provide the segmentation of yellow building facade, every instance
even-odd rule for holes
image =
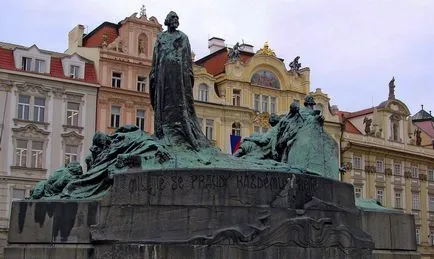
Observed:
[[[434,258],[434,151],[432,146],[423,146],[415,141],[415,131],[416,127],[412,122],[409,110],[405,104],[393,96],[378,106],[356,112],[339,112],[345,125],[345,130],[342,137],[341,150],[342,164],[346,166],[347,172],[342,176],[343,181],[354,184],[355,197],[360,198],[377,200],[385,207],[392,208],[415,215],[416,233],[416,239],[422,258]]]
[[[224,152],[230,152],[230,135],[239,135],[244,138],[255,132],[266,132],[270,126],[268,122],[269,116],[273,113],[281,115],[287,113],[292,102],[297,102],[302,106],[304,97],[309,93],[313,95],[317,103],[317,109],[321,110],[326,120],[326,129],[338,141],[340,137],[340,130],[339,117],[332,112],[329,104],[330,98],[319,89],[314,92],[310,93],[310,68],[304,68],[294,71],[286,68],[283,60],[278,58],[266,43],[255,53],[251,45],[242,44],[239,59],[233,60],[228,58],[229,49],[225,47],[224,40],[212,37],[209,41],[210,53],[209,55],[195,62],[194,71],[195,78],[194,95],[196,102],[196,112],[205,133]]]

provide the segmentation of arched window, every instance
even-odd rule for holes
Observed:
[[[232,135],[241,136],[241,124],[238,122],[234,122],[232,125]]]
[[[209,88],[206,84],[200,84],[199,87],[199,100],[204,102],[208,102]]]
[[[148,36],[147,38],[146,34],[143,33],[139,35],[138,40],[138,55],[143,54],[147,56],[148,54]]]

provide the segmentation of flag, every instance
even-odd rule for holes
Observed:
[[[230,135],[230,139],[231,149],[232,154],[233,154],[239,149],[241,142],[241,136],[235,135]]]

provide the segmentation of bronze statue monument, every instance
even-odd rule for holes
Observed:
[[[152,69],[150,75],[150,91],[151,103],[154,110],[154,133],[157,138],[165,140],[167,144],[185,144],[189,146],[193,149],[198,150],[202,147],[209,147],[210,143],[202,132],[195,113],[192,89],[194,84],[194,79],[192,67],[191,50],[188,38],[185,34],[177,29],[179,25],[179,20],[178,16],[175,12],[171,11],[167,16],[164,23],[169,29],[159,34],[154,47]]]

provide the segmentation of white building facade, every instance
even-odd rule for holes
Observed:
[[[40,50],[35,45],[29,48],[4,43],[0,43],[0,231],[0,242],[6,242],[11,201],[28,196],[31,188],[39,181],[47,178],[51,172],[73,160],[79,161],[84,166],[83,156],[88,152],[95,131],[96,111],[96,101],[98,87],[94,65],[89,61],[77,55],[68,55]]]

